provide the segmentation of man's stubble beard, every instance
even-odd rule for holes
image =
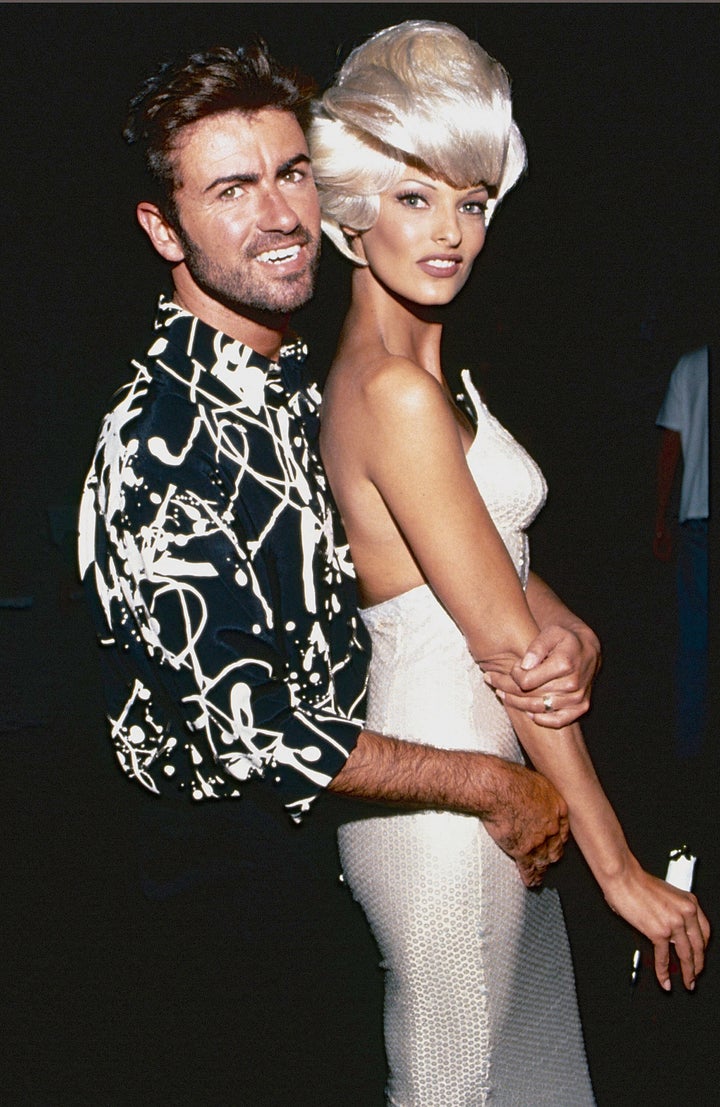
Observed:
[[[280,280],[270,278],[265,283],[261,278],[262,274],[253,274],[251,268],[254,263],[254,254],[247,254],[244,262],[234,268],[227,268],[203,253],[183,230],[177,229],[184,252],[185,264],[194,281],[205,293],[237,314],[246,314],[248,308],[254,313],[274,315],[288,315],[298,310],[312,299],[320,257],[320,237],[313,238],[303,227],[304,245],[314,250],[309,266],[304,270]],[[276,240],[255,252],[281,247],[283,243]]]

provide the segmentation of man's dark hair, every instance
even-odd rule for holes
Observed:
[[[123,137],[141,153],[145,173],[150,179],[153,199],[173,225],[177,225],[177,211],[173,195],[180,183],[177,179],[172,155],[178,134],[182,128],[209,116],[233,110],[253,113],[268,107],[292,113],[304,131],[309,121],[310,105],[316,90],[312,81],[296,72],[284,68],[271,56],[263,40],[258,38],[243,48],[216,47],[192,54],[179,62],[163,64],[156,74],[147,79],[131,102]]]

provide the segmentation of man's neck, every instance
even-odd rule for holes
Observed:
[[[269,313],[264,313],[248,308],[246,313],[241,314],[205,293],[192,279],[185,280],[181,266],[173,272],[174,286],[174,301],[181,307],[195,315],[209,326],[234,338],[270,360],[276,360],[286,335],[291,316]]]

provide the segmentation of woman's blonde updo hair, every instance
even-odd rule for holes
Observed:
[[[393,187],[405,174],[407,165],[417,164],[461,190],[483,183],[491,190],[486,219],[522,173],[526,163],[525,144],[512,116],[509,78],[502,66],[457,28],[449,24],[427,21],[408,21],[377,33],[350,54],[335,80],[315,106],[309,133],[310,148],[323,216],[323,229],[343,254],[358,263],[342,227],[361,233],[373,226],[380,212],[380,194]]]

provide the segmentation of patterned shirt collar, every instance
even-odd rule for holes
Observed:
[[[253,407],[260,402],[265,384],[280,377],[284,390],[291,396],[302,386],[302,373],[307,354],[307,347],[299,337],[282,345],[277,361],[273,361],[241,342],[217,330],[171,300],[162,295],[159,300],[154,326],[157,337],[148,353],[162,362],[169,362],[174,373],[182,375],[190,385],[197,382],[198,373],[208,374],[220,387],[217,392],[227,391],[237,398]],[[206,389],[208,385],[207,376],[203,382]],[[253,403],[253,394],[256,390],[258,394]]]

